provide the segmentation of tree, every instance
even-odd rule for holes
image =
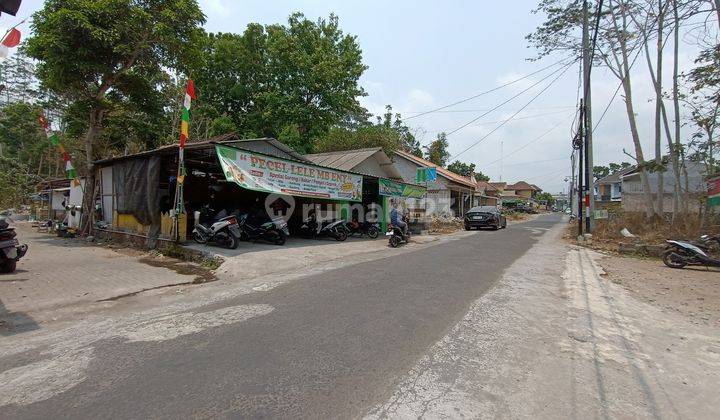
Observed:
[[[27,166],[14,159],[4,157],[0,157],[0,208],[14,207],[27,199],[32,192],[35,183],[39,181],[38,177],[32,173]]]
[[[655,206],[648,178],[648,172],[638,129],[637,117],[633,100],[633,88],[630,69],[634,60],[632,53],[648,41],[648,37],[644,36],[642,28],[633,27],[633,22],[641,22],[646,26],[653,20],[646,15],[644,19],[635,19],[636,14],[642,14],[644,10],[638,6],[637,2],[630,0],[606,0],[604,8],[600,13],[600,23],[595,56],[596,64],[604,65],[621,83],[630,132],[634,148],[634,157],[640,169],[640,176],[643,187],[646,210],[646,217],[651,218],[655,213]],[[546,14],[546,19],[527,39],[538,49],[540,58],[558,51],[565,52],[573,58],[579,57],[584,52],[579,33],[584,15],[581,1],[573,0],[541,0],[536,11]]]
[[[475,177],[476,181],[484,181],[486,182],[490,180],[490,177],[486,175],[480,171],[479,171],[475,173]]]
[[[28,55],[38,60],[37,75],[45,87],[73,102],[74,107],[85,110],[85,125],[84,144],[88,185],[94,185],[94,161],[97,157],[98,139],[106,124],[106,119],[119,102],[138,108],[152,107],[159,94],[156,83],[168,69],[184,70],[196,57],[195,45],[203,31],[199,27],[205,20],[196,0],[108,0],[100,2],[92,0],[47,0],[42,8],[33,15],[33,35],[26,41]],[[91,208],[92,194],[86,194],[85,208]]]
[[[429,146],[425,146],[426,159],[443,168],[447,163],[447,161],[451,156],[447,149],[449,146],[446,133],[443,132],[438,134],[437,139],[432,142]]]
[[[448,170],[462,176],[467,177],[471,176],[475,169],[475,163],[466,164],[457,160],[447,166]]]
[[[596,181],[607,176],[611,173],[609,167],[600,165],[596,165],[598,166],[593,166],[593,174]]]
[[[630,168],[628,167],[633,166],[628,162],[622,162],[618,164],[618,163],[611,162],[607,165],[610,171],[610,173],[614,173],[623,169]]]
[[[539,192],[535,197],[536,200],[541,202],[545,202],[547,205],[552,206],[555,202],[556,201],[554,197],[548,192]]]
[[[243,34],[208,34],[202,42],[202,60],[195,72],[197,84],[202,87],[203,101],[209,105],[206,111],[212,118],[225,114],[231,117],[240,132],[251,132],[261,136],[278,137],[293,126],[299,136],[293,143],[293,148],[302,153],[312,152],[315,140],[328,134],[331,128],[355,121],[367,112],[360,105],[357,98],[366,95],[358,80],[367,68],[362,62],[362,52],[354,36],[345,34],[340,28],[338,18],[333,14],[327,19],[309,20],[299,13],[289,16],[287,25],[269,25],[249,24]]]

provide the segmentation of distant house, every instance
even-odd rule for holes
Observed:
[[[530,184],[524,181],[519,181],[517,182],[506,186],[504,191],[511,191],[517,196],[526,199],[533,199],[537,193],[542,191],[541,189],[533,184]]]
[[[704,173],[706,169],[704,164],[697,162],[686,161],[684,165],[687,176],[681,172],[680,188],[684,193],[687,187],[688,198],[687,207],[690,211],[698,211],[703,203],[702,199],[707,189]],[[623,210],[630,212],[646,212],[644,189],[641,180],[640,172],[636,167],[621,176],[621,201]],[[663,173],[664,188],[663,186],[664,213],[673,213],[672,202],[675,182],[673,168],[669,165]],[[657,199],[658,189],[658,172],[647,172],[654,203]]]
[[[636,169],[635,166],[630,166],[610,174],[600,179],[595,182],[595,202],[597,208],[607,208],[620,205],[622,198],[622,176],[623,176],[632,172]]]
[[[476,186],[476,190],[479,195],[479,200],[475,205],[490,206],[497,206],[501,204],[500,191],[498,188],[493,185],[493,183],[485,181],[477,181]]]
[[[473,198],[475,194],[475,183],[468,178],[458,175],[427,160],[403,151],[397,150],[394,156],[394,166],[399,172],[404,182],[414,183],[416,178],[416,172],[418,168],[437,168],[437,180],[427,184],[428,192],[427,197],[428,215],[439,215],[460,217],[473,206]]]

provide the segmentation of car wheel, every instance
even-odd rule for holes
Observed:
[[[464,228],[464,230],[468,231],[471,230],[471,227],[467,225],[465,225]]]

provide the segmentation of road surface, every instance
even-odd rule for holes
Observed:
[[[65,327],[0,338],[0,418],[419,418],[491,417],[496,418],[659,418],[668,417],[711,418],[720,405],[717,394],[720,347],[717,331],[681,324],[675,316],[628,298],[621,288],[603,281],[590,252],[560,242],[561,216],[549,215],[499,231],[484,231],[424,246],[384,250],[332,269],[309,274],[301,273],[247,293],[232,294],[210,283],[196,288],[208,294],[173,296],[168,293],[137,298],[144,306],[116,306],[126,312],[87,318]]]

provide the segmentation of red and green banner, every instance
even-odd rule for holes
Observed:
[[[189,136],[189,127],[190,117],[189,113],[192,101],[192,100],[196,99],[195,88],[193,80],[188,80],[186,91],[183,103],[183,107],[181,119],[180,141],[179,145],[182,150]]]
[[[75,185],[80,185],[76,170],[72,164],[70,156],[60,141],[56,133],[53,132],[48,121],[43,114],[41,115],[38,120],[45,132],[48,139],[52,145],[58,148],[63,158],[65,165],[66,175],[68,179],[72,179]]]

